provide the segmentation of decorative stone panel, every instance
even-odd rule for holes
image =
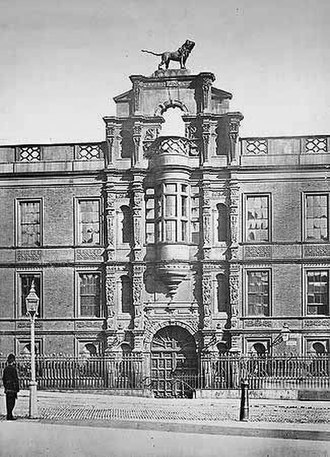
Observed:
[[[26,262],[32,262],[41,261],[42,255],[42,251],[40,250],[19,250],[17,251],[16,252],[16,261],[21,262],[21,261]]]
[[[270,246],[264,246],[260,245],[262,246],[245,246],[244,250],[245,258],[271,258],[272,252],[272,247]]]
[[[317,245],[305,246],[304,249],[304,255],[307,257],[326,257],[330,256],[330,244],[326,244],[324,245]]]
[[[76,261],[102,261],[103,248],[95,248],[91,249],[87,248],[83,248],[85,249],[77,249],[75,252],[75,257]]]

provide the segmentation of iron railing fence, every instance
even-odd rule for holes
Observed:
[[[330,387],[330,354],[318,356],[262,356],[258,357],[252,356],[223,356],[214,360],[212,357],[204,357],[201,361],[201,372],[203,387],[205,389],[235,389],[240,388],[241,380],[246,380],[249,384],[249,389],[304,389],[323,388],[325,389]]]
[[[61,389],[65,390],[74,389],[80,390],[99,389],[140,389],[144,387],[142,371],[142,355],[133,353],[128,356],[114,357],[101,356],[81,357],[75,357],[70,355],[52,356],[48,356],[42,355],[36,356],[36,376],[39,390],[52,389]],[[31,364],[28,356],[16,357],[16,365],[20,380],[20,387],[24,389],[28,388],[30,379]],[[0,359],[0,367],[2,371],[5,364],[5,359]]]
[[[175,390],[185,395],[197,389],[211,389],[218,390],[239,389],[242,379],[248,381],[250,389],[330,389],[330,354],[319,356],[264,356],[260,357],[244,356],[222,356],[217,358],[210,356],[203,356],[200,361],[199,370],[181,368],[173,371],[170,375],[166,374],[166,380],[172,382],[175,386]],[[147,389],[154,392],[156,385],[150,377],[150,373],[144,371],[144,356],[140,353],[133,353],[122,356],[107,356],[75,357],[70,355],[52,356],[40,355],[36,356],[36,373],[38,385],[38,389],[88,390],[99,389]],[[30,358],[26,356],[16,358],[16,364],[20,379],[20,385],[22,389],[28,388],[30,377]],[[0,358],[0,367],[1,373],[6,363],[5,358]],[[161,377],[162,373],[157,374]]]

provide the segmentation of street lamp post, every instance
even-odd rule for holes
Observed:
[[[37,395],[37,384],[36,380],[35,359],[35,319],[37,315],[39,303],[39,298],[35,290],[34,280],[33,279],[29,293],[26,298],[26,303],[27,315],[29,316],[31,323],[31,335],[30,339],[31,353],[31,379],[29,385],[30,390],[29,405],[29,418],[38,418]]]

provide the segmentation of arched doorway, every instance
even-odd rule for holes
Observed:
[[[168,326],[159,330],[154,336],[151,346],[151,383],[156,397],[191,397],[197,381],[198,365],[198,361],[195,341],[192,335],[185,329],[178,326]]]

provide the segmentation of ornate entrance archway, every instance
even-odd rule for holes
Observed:
[[[198,369],[198,360],[195,341],[192,335],[184,328],[177,326],[168,326],[159,330],[154,336],[151,346],[151,381],[154,392],[157,397],[191,397],[196,384]]]

